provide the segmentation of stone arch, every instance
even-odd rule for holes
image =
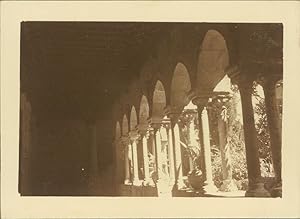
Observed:
[[[121,129],[119,121],[116,122],[115,138],[115,139],[119,139],[121,136]]]
[[[225,75],[224,69],[229,66],[229,57],[226,42],[224,38],[218,31],[214,30],[208,30],[205,36],[201,45],[201,49],[198,57],[197,70],[196,81],[196,85],[198,89],[207,90],[212,90]]]
[[[182,108],[186,105],[187,105],[189,101],[188,97],[188,93],[191,89],[191,83],[189,74],[187,69],[184,64],[180,63],[178,63],[175,68],[171,84],[171,100],[170,98],[171,105],[177,107]]]
[[[134,106],[132,106],[130,116],[130,130],[134,130],[136,127],[138,122],[137,119],[137,115],[136,110]]]
[[[139,118],[140,123],[146,123],[149,116],[149,104],[146,96],[144,95],[143,95],[140,102]]]
[[[164,86],[160,80],[159,79],[156,83],[153,94],[152,116],[159,117],[161,117],[162,118],[164,114],[164,109],[166,106],[166,95],[165,91]]]
[[[126,114],[124,114],[122,122],[122,132],[123,136],[128,134],[129,129],[128,124],[128,120]]]

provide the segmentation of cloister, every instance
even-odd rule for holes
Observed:
[[[100,105],[93,108],[93,102],[97,102],[97,92],[91,99],[87,94],[85,103],[88,107],[82,111],[96,110],[83,116],[82,121],[86,121],[85,136],[72,133],[68,142],[82,142],[86,151],[88,168],[81,167],[81,172],[87,172],[89,195],[105,195],[104,190],[110,190],[110,195],[119,196],[226,196],[226,192],[234,192],[238,190],[232,175],[231,154],[228,133],[228,120],[222,117],[226,103],[233,97],[231,86],[236,85],[239,92],[248,181],[247,191],[235,194],[250,197],[282,197],[281,156],[281,114],[277,103],[283,99],[278,93],[277,84],[283,80],[282,35],[282,24],[205,24],[179,23],[167,28],[151,46],[151,52],[142,58],[141,64],[136,68],[136,74],[119,91],[110,105]],[[34,117],[44,106],[37,107],[38,86],[29,89],[30,79],[26,79],[26,86],[21,87],[21,120],[20,193],[25,195],[46,194],[50,188],[51,174],[39,174],[41,181],[33,180],[36,173],[30,173],[30,169],[37,165],[44,159],[42,155],[56,153],[54,149],[47,149],[43,152],[34,152],[30,145],[40,145],[39,140],[33,143],[39,134],[39,128],[31,122],[39,120]],[[265,187],[266,182],[261,173],[259,153],[252,98],[254,81],[263,87],[274,174],[271,186]],[[222,163],[222,182],[219,188],[214,184],[212,165],[212,131],[216,131]],[[74,119],[78,114],[66,121],[60,122],[67,113],[47,123],[53,122],[53,127],[62,126],[64,130],[71,126],[84,127],[81,123]],[[199,148],[199,161],[195,161],[192,156],[188,156],[187,148]],[[194,186],[190,186],[192,179],[189,174],[200,170],[201,176]],[[109,111],[105,123],[96,111],[102,107]],[[213,117],[211,110],[213,106],[219,110],[219,117]],[[34,192],[31,188],[42,184],[40,191]],[[216,130],[212,126],[212,118],[217,120]],[[64,144],[64,140],[59,141],[54,140],[54,144]],[[97,79],[89,85],[97,87]],[[115,80],[123,80],[116,78],[107,83],[113,84]],[[47,131],[41,131],[47,140]],[[111,156],[111,160],[104,162],[107,156]],[[45,120],[40,119],[40,128]],[[40,113],[38,118],[47,117]],[[104,140],[106,136],[110,136],[109,140]],[[78,83],[83,79],[76,78]],[[34,107],[31,99],[36,102]],[[159,31],[165,28],[161,25]],[[187,138],[182,135],[187,132]],[[56,169],[49,167],[49,171]],[[40,130],[49,130],[45,127]],[[186,126],[182,125],[184,119]],[[147,34],[147,30],[141,33]]]

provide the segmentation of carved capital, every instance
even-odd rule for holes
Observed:
[[[151,127],[151,128],[155,129],[159,129],[161,127],[162,123],[162,118],[158,117],[152,117],[149,119],[149,123]]]
[[[235,84],[239,85],[239,89],[252,89],[253,82],[257,79],[258,75],[258,70],[255,70],[257,69],[249,67],[252,65],[243,66],[243,67],[236,65],[226,69],[226,73],[229,77],[230,78],[232,83]],[[252,68],[252,72],[251,70]]]
[[[141,135],[145,135],[148,131],[149,127],[149,123],[145,122],[147,123],[142,123],[138,124],[137,128],[139,132]]]
[[[139,130],[133,130],[129,132],[129,137],[131,141],[136,141],[136,142],[140,139],[140,135],[138,131]]]
[[[261,74],[258,79],[258,83],[261,84],[265,91],[266,92],[273,92],[275,90],[277,82],[283,79],[282,78],[281,75],[275,74]]]
[[[124,147],[127,147],[130,143],[130,141],[129,136],[122,136],[120,140],[120,141]]]
[[[168,105],[165,109],[165,113],[168,117],[172,123],[176,123],[182,112],[182,108],[181,110],[180,108]]]
[[[189,98],[191,99],[193,104],[194,104],[199,108],[201,109],[202,108],[205,106],[207,106],[208,102],[212,100],[210,99],[213,98],[217,96],[224,96],[229,95],[229,92],[221,91],[220,92],[208,91],[192,90],[189,94]]]

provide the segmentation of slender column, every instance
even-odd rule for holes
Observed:
[[[225,106],[221,106],[221,109],[218,118],[218,125],[219,143],[221,155],[222,165],[222,167],[223,183],[220,189],[222,191],[228,192],[231,191],[235,191],[238,189],[236,185],[233,180],[232,175],[231,155],[230,154],[230,145],[228,139],[228,126],[227,109]]]
[[[148,137],[145,135],[144,135],[142,140],[143,148],[143,153],[144,169],[144,184],[147,185],[150,183],[150,178],[149,167],[148,150],[147,141]]]
[[[257,135],[255,127],[254,118],[254,114],[252,102],[252,92],[253,80],[247,80],[245,77],[244,80],[238,82],[239,89],[241,97],[243,118],[244,135],[245,141],[246,155],[248,174],[248,181],[249,179],[248,189],[245,195],[252,197],[268,197],[269,194],[264,187],[264,183],[262,182],[259,159],[257,143]]]
[[[190,116],[189,124],[188,128],[189,138],[189,146],[193,148],[193,147],[197,147],[198,145],[198,143],[196,139],[196,135],[195,128],[194,118],[193,114],[188,115]],[[195,169],[193,159],[190,155],[189,157],[190,167],[190,171],[193,171]]]
[[[168,181],[169,179],[169,173],[167,159],[167,154],[168,138],[167,131],[166,127],[165,122],[164,120],[161,127],[160,126],[161,142],[161,159],[162,171],[164,179]]]
[[[180,189],[185,188],[186,186],[183,181],[182,162],[181,151],[180,136],[179,127],[177,123],[178,119],[182,112],[169,106],[166,109],[166,113],[168,117],[169,119],[170,117],[170,126],[169,135],[172,133],[173,153],[174,165],[172,165],[175,169],[174,168],[175,184],[175,188]],[[172,138],[169,136],[170,139]]]
[[[130,139],[132,143],[131,145],[132,149],[133,167],[133,184],[136,185],[140,185],[141,183],[140,179],[139,181],[138,168],[138,161],[137,146],[137,142],[139,138],[137,131],[132,131],[128,134],[130,135]]]
[[[181,150],[180,137],[179,127],[178,124],[175,124],[173,128],[174,141],[175,159],[175,173],[177,177],[177,182],[176,182],[179,189],[185,187],[185,185],[183,182],[182,162]]]
[[[200,124],[201,122],[201,132],[198,133],[202,134],[202,136],[198,138],[202,139],[202,144],[203,164],[203,169],[202,169],[204,176],[205,180],[203,188],[204,192],[213,192],[217,191],[217,189],[214,184],[212,175],[211,156],[210,142],[209,121],[206,107],[203,107],[201,111],[197,104],[198,110],[199,115],[200,113],[199,120]]]
[[[149,141],[151,145],[151,150],[154,162],[152,162],[153,168],[152,172],[152,175],[150,172],[150,176],[154,181],[154,175],[156,174],[153,174],[153,173],[157,172],[156,163],[156,148],[155,139],[154,130],[155,129],[151,128],[149,130]]]
[[[281,134],[281,122],[279,116],[279,111],[276,98],[276,92],[275,88],[276,84],[279,79],[274,77],[272,78],[270,77],[265,79],[263,86],[265,97],[265,101],[267,118],[270,136],[271,149],[272,155],[273,165],[276,179],[276,183],[271,192],[271,195],[277,197],[282,197],[282,191],[281,162],[281,149],[282,145]]]
[[[174,159],[173,140],[171,124],[168,124],[167,128],[168,134],[168,151],[169,165],[170,179],[170,183],[173,184],[174,184],[175,178],[175,164]]]
[[[124,184],[130,184],[130,168],[129,161],[130,163],[129,158],[129,153],[131,153],[130,148],[130,143],[128,137],[124,136],[123,138],[122,136],[122,142],[124,149],[124,167],[125,175]]]
[[[155,138],[156,148],[157,154],[156,152],[157,162],[157,167],[158,179],[159,181],[162,177],[162,162],[161,155],[162,157],[161,150],[162,146],[161,141],[160,129],[156,129],[155,132]]]

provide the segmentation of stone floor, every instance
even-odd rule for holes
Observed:
[[[224,192],[218,191],[216,192],[204,193],[200,191],[195,191],[191,189],[184,189],[182,190],[178,190],[180,191],[173,192],[173,196],[176,197],[245,197],[245,191],[240,190],[233,192]]]

